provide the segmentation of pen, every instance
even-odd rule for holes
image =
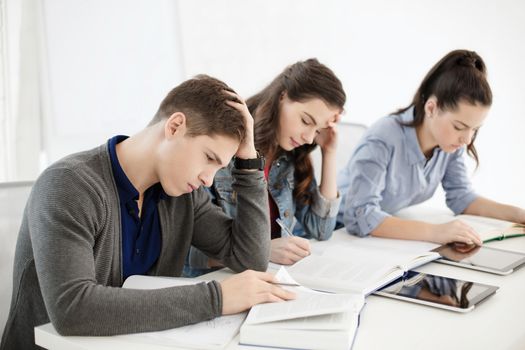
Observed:
[[[523,233],[519,233],[515,234],[503,234],[497,237],[490,238],[483,241],[483,243],[485,243],[495,241],[499,241],[504,240],[509,238],[525,236],[525,234]]]
[[[284,236],[293,237],[293,233],[290,230],[279,217],[278,219],[277,217],[276,221],[281,228],[282,229],[281,234],[281,236]]]
[[[289,286],[296,287],[300,286],[299,284],[295,283],[278,282],[271,282],[271,284],[283,286]]]

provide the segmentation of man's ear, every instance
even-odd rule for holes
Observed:
[[[167,119],[164,125],[164,129],[165,135],[168,138],[175,136],[184,136],[187,130],[186,119],[185,115],[181,112],[175,112]]]
[[[428,117],[433,117],[438,112],[437,99],[434,95],[431,95],[425,103],[424,109],[425,111],[425,116]]]

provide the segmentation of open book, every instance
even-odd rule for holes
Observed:
[[[331,294],[314,291],[298,285],[298,287],[284,287],[296,293],[297,298],[290,301],[275,303],[260,304],[252,307],[245,322],[242,326],[240,332],[240,344],[283,348],[306,349],[349,349],[352,345],[358,324],[359,313],[365,303],[362,295],[340,294]],[[285,269],[281,268],[276,275],[279,282],[296,283],[288,274]]]
[[[510,222],[497,219],[464,214],[462,215],[454,215],[451,211],[424,207],[425,206],[418,206],[418,210],[403,210],[396,214],[399,218],[406,219],[420,220],[434,224],[440,224],[449,222],[455,220],[461,220],[472,227],[480,236],[484,243],[496,240],[501,240],[512,237],[525,236],[525,225],[521,224],[515,224]]]
[[[133,341],[148,344],[162,345],[187,349],[222,349],[226,347],[237,334],[247,314],[246,312],[238,314],[218,317],[214,319],[186,326],[162,331],[131,334],[125,335],[128,339],[133,338]],[[162,277],[134,275],[127,278],[123,285],[123,288],[139,289],[156,289],[200,283],[204,281],[191,278]]]
[[[424,242],[390,239],[371,237],[353,239],[334,246],[330,246],[322,251],[313,250],[311,255],[297,262],[288,269],[291,276],[300,283],[310,288],[323,291],[341,293],[359,293],[366,296],[392,281],[402,276],[407,271],[439,258],[440,254],[429,251],[440,245]]]
[[[470,215],[458,215],[453,218],[462,220],[469,225],[480,235],[481,239],[484,243],[496,240],[501,240],[512,237],[525,236],[525,225],[521,224],[514,224],[507,221]]]

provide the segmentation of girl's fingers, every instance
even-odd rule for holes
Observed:
[[[298,248],[307,252],[308,254],[310,251],[310,241],[304,238],[295,236],[296,237],[292,237],[293,241]]]

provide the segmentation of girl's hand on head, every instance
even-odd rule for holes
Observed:
[[[337,146],[337,139],[338,135],[337,124],[336,124],[341,117],[336,117],[334,121],[328,123],[327,127],[322,129],[317,135],[314,140],[316,144],[320,146],[322,153],[336,152]]]

